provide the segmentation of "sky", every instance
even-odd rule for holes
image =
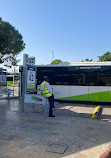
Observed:
[[[23,39],[26,44],[25,49],[18,55],[18,59],[20,59],[19,65],[23,65],[23,53],[27,54],[36,58],[36,65],[46,64],[50,64],[53,59],[59,59],[65,62],[79,62],[87,58],[89,59],[93,59],[93,61],[98,61],[98,56],[102,55],[108,51],[111,51],[111,0],[0,0],[0,16],[4,22],[6,21],[13,25],[22,35]],[[54,56],[52,55],[54,51]]]

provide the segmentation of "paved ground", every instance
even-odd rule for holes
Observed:
[[[25,112],[23,115],[20,110],[21,106],[21,101],[18,99],[14,99],[9,102],[6,100],[0,100],[0,158],[98,158],[101,153],[103,153],[111,142],[111,107],[104,106],[102,115],[101,119],[97,120],[93,120],[90,118],[93,111],[95,107],[91,106],[87,106],[79,104],[75,104],[63,103],[60,104],[56,102],[55,104],[56,108],[54,112],[56,116],[55,118],[50,118],[48,117],[44,118],[44,112],[42,107],[38,105],[35,106],[35,109],[32,108],[32,105],[27,104],[25,107]]]

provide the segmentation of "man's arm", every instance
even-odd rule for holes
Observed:
[[[52,95],[52,90],[50,85],[47,81],[46,83],[46,87],[50,92]]]
[[[99,157],[102,158],[111,158],[111,149],[109,148]]]

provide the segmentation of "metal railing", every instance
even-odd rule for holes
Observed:
[[[3,87],[0,87],[2,89],[7,89],[11,90],[11,93],[9,97],[11,98],[19,97],[19,85],[17,84],[15,85],[11,85]],[[0,97],[0,99],[7,98],[8,96],[6,94],[2,94],[1,92]]]
[[[10,85],[12,86],[7,86],[8,89],[11,89],[11,95],[9,96],[15,97],[19,97],[19,85],[13,85],[15,86]]]

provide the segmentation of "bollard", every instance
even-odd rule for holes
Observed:
[[[96,107],[92,115],[91,119],[97,119],[99,117],[101,117],[99,116],[103,113],[102,112],[103,109],[100,105]]]

